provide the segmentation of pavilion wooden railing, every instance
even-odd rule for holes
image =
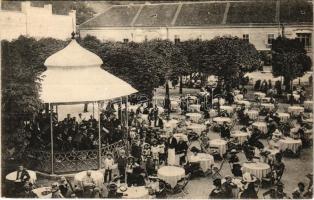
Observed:
[[[57,174],[77,172],[87,170],[95,170],[99,168],[99,163],[98,150],[97,149],[93,150],[87,150],[67,152],[54,152],[54,172]],[[52,152],[48,151],[31,150],[27,152],[27,167],[30,169],[42,172],[51,173],[51,153]],[[128,149],[127,141],[122,140],[115,143],[101,148],[101,156],[104,158],[107,152],[111,152],[116,159],[119,154],[119,150],[124,149],[128,152],[127,147]]]

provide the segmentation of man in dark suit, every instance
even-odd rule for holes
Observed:
[[[21,193],[19,192],[23,191],[25,183],[29,181],[30,180],[30,176],[26,169],[22,166],[22,165],[18,167],[17,174],[15,182],[15,190],[17,193]]]

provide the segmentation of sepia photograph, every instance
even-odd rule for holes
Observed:
[[[30,1],[0,0],[1,80],[1,177],[0,198],[41,198],[182,199],[313,199],[313,51],[312,47],[313,17],[313,0],[257,0],[107,1],[60,0]]]

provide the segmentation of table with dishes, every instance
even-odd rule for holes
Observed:
[[[278,113],[278,117],[279,117],[281,121],[286,122],[289,120],[290,116],[290,114],[288,113]]]
[[[231,118],[225,117],[216,117],[212,119],[214,120],[213,121],[221,125],[225,122],[230,123],[232,122]]]
[[[250,110],[246,111],[243,113],[248,114],[249,118],[253,120],[257,119],[259,115],[259,112],[256,110]]]
[[[304,108],[300,106],[289,106],[288,108],[288,112],[292,114],[292,115],[296,115],[302,113],[300,112],[304,112]]]
[[[183,168],[174,166],[164,166],[160,168],[159,167],[157,174],[158,177],[167,183],[173,188],[175,187],[178,181],[184,177],[185,177],[185,171]]]
[[[258,121],[260,122],[254,122],[252,125],[252,126],[257,128],[258,129],[264,134],[268,133],[267,132],[267,124],[264,122]]]
[[[259,97],[257,98],[262,98],[266,97],[266,94],[261,92],[254,92],[254,96]]]
[[[12,172],[6,175],[6,180],[9,181],[18,182],[20,181],[15,179],[17,179],[17,171],[13,171],[15,172]],[[27,170],[28,174],[29,172],[30,177],[29,182],[33,183],[34,184],[36,182],[37,178],[36,172],[35,171]]]
[[[196,122],[198,122],[202,117],[203,116],[199,113],[188,113],[185,115],[191,119],[191,121]]]
[[[225,111],[229,114],[233,113],[234,109],[232,106],[220,106],[220,109]]]
[[[206,129],[206,126],[204,124],[200,124],[193,123],[187,127],[192,130],[196,133],[200,135],[202,131]]]
[[[247,163],[243,163],[242,167],[242,171],[243,173],[248,172],[253,175],[260,179],[266,176],[271,170],[269,165],[265,163],[261,162],[245,162]]]
[[[189,111],[192,112],[200,112],[200,109],[201,105],[197,104],[193,104],[189,105]]]
[[[270,103],[261,103],[261,107],[263,107],[267,109],[272,110],[275,108],[275,105]]]
[[[149,199],[149,191],[145,186],[129,187],[125,186],[121,186],[118,188],[118,192],[122,193],[125,195],[121,198],[126,199]]]
[[[214,140],[210,140],[210,147],[217,147],[220,154],[222,156],[226,153],[227,145],[227,141],[226,141],[222,139],[212,139]]]
[[[286,151],[284,150],[288,149],[292,150],[295,154],[296,153],[298,149],[302,146],[302,141],[299,139],[294,139],[289,137],[285,137],[281,139],[278,142],[278,146],[281,151]]]
[[[235,131],[231,133],[231,136],[238,139],[239,143],[242,144],[246,141],[250,134],[247,132],[239,131]]]
[[[102,188],[104,180],[104,174],[102,172],[98,171],[91,170],[90,173],[91,171],[91,176],[94,180],[95,181],[95,185],[100,188]],[[81,172],[80,172],[76,174],[75,173],[74,180],[74,185],[77,185],[83,187],[83,178],[87,176],[87,171],[83,171]]]
[[[189,162],[194,163],[200,163],[200,168],[201,168],[203,172],[207,172],[210,168],[211,170],[211,165],[214,164],[214,159],[212,155],[204,153],[199,153],[195,156],[189,156],[188,158]]]

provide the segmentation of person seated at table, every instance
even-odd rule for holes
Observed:
[[[243,174],[243,176],[242,180],[244,184],[243,191],[241,193],[240,198],[245,199],[256,199],[258,198],[256,189],[255,188],[255,182],[257,181],[256,177],[251,174],[247,172]]]
[[[108,175],[109,177],[109,181],[108,179],[109,183],[112,179],[112,171],[114,167],[114,160],[112,154],[113,153],[108,152],[106,155],[106,157],[103,162],[104,170],[105,168],[104,179],[104,183],[107,183]]]
[[[274,173],[274,177],[275,181],[279,182],[280,181],[282,176],[285,169],[285,165],[282,161],[282,155],[281,153],[277,153],[276,155],[275,153],[275,158],[272,164],[271,162],[271,168]]]
[[[175,165],[175,149],[177,145],[177,141],[175,137],[174,139],[173,132],[170,132],[170,136],[167,140],[166,147],[168,153],[167,164],[170,165]]]
[[[224,198],[231,199],[233,198],[233,194],[232,190],[235,188],[237,188],[237,187],[232,181],[232,177],[230,176],[226,176],[225,179],[226,180],[222,185],[222,190],[224,195],[223,196]]]
[[[297,122],[301,125],[303,125],[306,118],[307,117],[305,117],[303,112],[299,112],[301,113],[297,115],[296,118]]]
[[[107,198],[119,199],[127,195],[125,195],[122,193],[117,192],[118,188],[117,184],[113,183],[110,183],[108,186],[108,194]]]
[[[221,127],[221,131],[220,129],[221,135],[221,137],[225,139],[230,139],[230,129],[226,121],[224,121],[222,126]]]
[[[131,157],[128,157],[126,168],[126,175],[127,183],[128,187],[132,185],[133,174],[133,170],[137,164],[136,165],[134,157],[130,156]]]
[[[260,130],[256,127],[254,127],[251,135],[248,140],[248,143],[252,146],[257,147],[259,149],[263,149],[264,147],[264,146],[259,140],[262,134]]]
[[[248,141],[245,141],[243,144],[243,149],[245,156],[248,161],[251,161],[253,158],[255,154],[255,150],[253,146],[250,145]]]
[[[218,179],[213,180],[213,185],[216,187],[210,192],[209,196],[209,199],[220,199],[224,198],[224,194],[222,188],[221,179],[217,178]]]
[[[62,195],[62,196],[67,197],[68,192],[69,190],[69,186],[65,177],[63,175],[60,179],[59,189]]]
[[[226,96],[226,98],[225,98],[229,105],[232,105],[234,102],[234,94],[233,96],[232,92],[228,92]]]
[[[287,194],[283,191],[284,185],[285,184],[281,183],[282,182],[276,184],[275,188],[273,188],[263,193],[263,197],[265,198],[268,194],[271,199],[287,199],[289,198]]]
[[[91,171],[88,170],[86,173],[86,175],[82,178],[82,182],[83,190],[84,191],[83,196],[86,198],[90,198],[96,185],[95,183],[96,183],[94,179],[91,175]]]
[[[237,153],[236,149],[232,149],[230,152],[230,156],[228,161],[231,165],[231,170],[233,175],[236,176],[242,176],[241,166],[239,162],[240,161],[238,156],[237,155],[238,151]]]
[[[309,173],[311,174],[308,174],[305,176],[309,179],[309,183],[307,187],[306,192],[304,195],[305,198],[312,198],[313,196],[313,173]]]
[[[283,135],[281,131],[277,128],[272,134],[272,138],[273,140],[277,140],[281,138]]]
[[[149,180],[146,184],[147,187],[151,189],[152,193],[155,194],[159,192],[160,192],[160,185],[158,177],[150,176],[148,176],[148,180]]]
[[[292,193],[293,199],[303,199],[304,197],[305,192],[306,194],[305,185],[303,182],[300,182],[299,181],[298,186]]]
[[[64,198],[64,197],[61,193],[61,191],[60,191],[58,182],[54,182],[56,183],[52,183],[51,188],[51,193],[52,191],[51,196],[51,198]]]
[[[183,140],[182,136],[181,138],[180,136],[179,141],[177,144],[175,148],[175,152],[178,157],[179,155],[179,164],[181,165],[186,162],[185,158],[187,153],[188,147],[187,142]]]
[[[17,172],[16,181],[17,183],[21,183],[22,186],[27,182],[30,180],[30,176],[28,172],[23,166],[24,165],[20,165],[18,168]]]

